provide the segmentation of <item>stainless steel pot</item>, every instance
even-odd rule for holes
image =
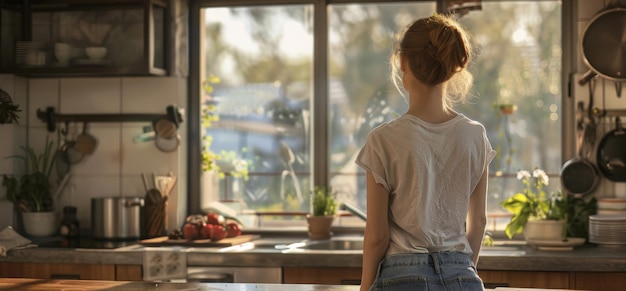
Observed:
[[[141,216],[142,208],[145,200],[141,197],[103,197],[101,198],[92,198],[91,203],[92,227],[92,236],[97,239],[139,239],[141,236],[141,226],[142,228]]]

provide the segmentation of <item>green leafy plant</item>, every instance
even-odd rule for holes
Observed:
[[[18,124],[19,122],[19,115],[16,114],[22,111],[19,109],[19,105],[15,104],[14,104],[8,100],[0,100],[0,124]]]
[[[226,174],[238,178],[248,179],[250,164],[248,160],[243,159],[234,151],[226,151],[214,152],[211,148],[213,138],[211,135],[205,134],[203,138],[201,159],[202,157],[202,169],[204,172],[213,171],[217,172],[222,179]],[[204,129],[211,127],[212,123],[219,121],[219,115],[215,114],[217,108],[214,102],[203,106],[201,117]],[[205,92],[210,96],[214,90],[214,85],[222,81],[219,78],[211,74],[202,84]],[[246,151],[245,147],[242,152]]]
[[[337,209],[337,204],[333,192],[329,187],[328,189],[322,186],[315,186],[312,193],[313,216],[330,216],[335,214]]]
[[[505,233],[510,239],[516,234],[522,233],[524,227],[528,221],[532,219],[539,220],[567,220],[568,216],[568,204],[561,190],[558,190],[549,194],[544,190],[544,186],[548,186],[549,180],[547,175],[543,170],[536,168],[532,173],[532,177],[530,172],[523,170],[518,171],[517,178],[522,181],[525,187],[521,192],[515,194],[506,200],[501,202],[501,206],[506,210],[513,214],[513,216],[505,229]]]
[[[37,155],[31,147],[21,147],[24,152],[24,156],[10,156],[6,158],[16,158],[22,160],[25,166],[24,174],[18,179],[12,176],[3,175],[2,186],[7,187],[7,199],[17,205],[20,210],[27,212],[44,212],[53,210],[53,201],[51,191],[50,177],[56,156],[56,152],[53,148],[53,142],[46,138],[46,144],[43,153]]]

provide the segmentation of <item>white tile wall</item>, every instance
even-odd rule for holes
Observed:
[[[141,173],[164,175],[171,171],[178,175],[181,167],[185,167],[179,156],[183,154],[180,146],[178,151],[167,153],[160,152],[151,142],[143,143],[133,143],[133,137],[142,131],[144,126],[149,126],[151,122],[106,123],[89,123],[86,131],[98,140],[96,151],[71,168],[71,179],[66,188],[62,191],[57,204],[57,211],[61,211],[63,206],[73,205],[78,207],[78,217],[82,228],[91,228],[91,198],[117,196],[144,196],[145,192],[141,178]],[[53,106],[58,114],[100,114],[145,113],[165,114],[167,104],[185,104],[186,96],[178,95],[187,91],[179,86],[186,86],[186,82],[176,77],[142,77],[140,78],[93,78],[31,79],[27,80],[28,104],[28,144],[39,148],[43,147],[46,136],[55,141],[63,142],[64,138],[58,132],[48,133],[44,123],[35,117],[37,109],[45,110],[46,106]],[[179,201],[178,189],[174,189],[168,203],[168,225],[173,229],[179,226],[180,216],[184,219],[184,213],[176,214],[186,202],[186,197]],[[70,123],[68,139],[73,139],[83,131],[83,124]],[[64,128],[64,123],[58,123],[57,128]],[[184,184],[178,183],[179,187]]]

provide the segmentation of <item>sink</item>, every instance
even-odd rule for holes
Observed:
[[[336,239],[338,240],[315,241],[311,241],[304,244],[303,246],[299,247],[300,249],[311,250],[337,251],[352,251],[363,250],[363,240],[355,240]]]
[[[363,236],[356,236],[354,237],[334,237],[328,240],[290,239],[277,239],[273,238],[267,239],[258,239],[247,243],[221,248],[219,252],[244,252],[267,253],[316,252],[349,251],[358,252],[362,252],[363,248]]]

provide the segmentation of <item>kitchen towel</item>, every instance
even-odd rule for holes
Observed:
[[[7,251],[14,249],[19,249],[26,248],[35,247],[38,245],[31,243],[33,242],[25,238],[15,231],[11,226],[7,226],[4,230],[0,231],[0,255],[5,256],[7,255]]]

